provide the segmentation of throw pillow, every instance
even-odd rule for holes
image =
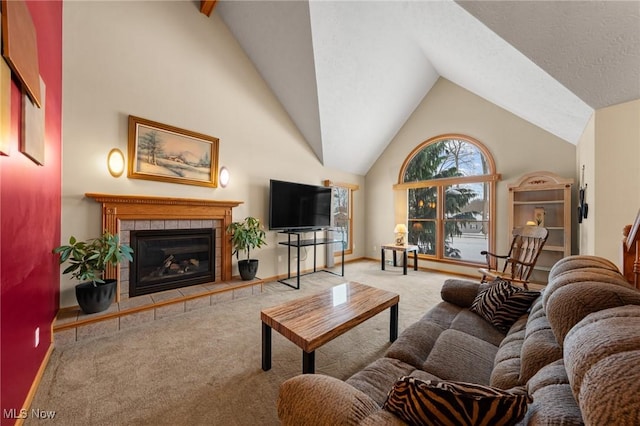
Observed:
[[[473,425],[489,425],[502,426],[513,425],[522,420],[528,408],[527,404],[532,401],[524,387],[519,387],[508,390],[504,390],[476,384],[448,381],[422,380],[409,376],[403,376],[395,383],[382,408],[392,413],[411,425],[444,426]]]
[[[528,291],[516,286],[512,285],[509,281],[496,279],[489,288],[478,293],[470,308],[471,311],[476,313],[501,331],[506,332],[516,320],[530,309],[532,303],[540,296],[540,292],[534,291]]]

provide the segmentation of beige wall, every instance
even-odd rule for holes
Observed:
[[[583,219],[582,223],[577,225],[578,229],[578,253],[593,255],[595,252],[595,220],[597,208],[595,201],[596,177],[595,167],[595,113],[589,121],[581,138],[577,146],[576,167],[579,175],[576,187],[579,188],[581,184],[585,189],[585,201],[588,206],[587,218]],[[584,181],[581,183],[582,173],[584,166]]]
[[[197,2],[65,2],[63,26],[63,147],[62,238],[65,242],[71,234],[82,239],[100,234],[100,206],[82,195],[87,192],[148,195],[244,201],[233,213],[237,221],[248,215],[256,216],[266,222],[268,218],[268,186],[270,178],[317,184],[326,179],[357,184],[364,188],[364,177],[340,172],[323,167],[279,103],[216,13],[209,18],[198,12]],[[211,188],[111,177],[106,170],[106,155],[113,146],[127,152],[127,115],[134,115],[220,138],[220,164],[229,167],[232,181],[227,188]],[[269,277],[286,273],[286,247],[277,245],[277,233],[268,232],[268,246],[254,253],[261,260],[258,276]],[[352,257],[364,256],[364,189],[355,192],[355,249]],[[61,280],[61,306],[76,305],[73,287],[76,283],[63,276]],[[303,267],[312,268],[312,258],[310,250]],[[325,258],[320,249],[318,260],[323,263]]]
[[[620,253],[622,230],[625,225],[633,222],[640,206],[640,100],[633,101],[597,110],[593,122],[593,128],[588,128],[579,145],[579,165],[585,164],[588,178],[589,189],[588,193],[589,211],[589,218],[584,222],[587,226],[580,233],[580,243],[581,253],[603,256],[621,265]],[[590,187],[593,181],[593,191]]]
[[[379,244],[392,241],[394,224],[398,220],[394,216],[394,205],[405,201],[393,193],[392,186],[397,183],[400,168],[407,155],[418,145],[429,138],[446,133],[461,133],[476,138],[488,147],[494,157],[498,173],[502,173],[502,181],[497,184],[497,252],[504,252],[510,241],[508,226],[508,195],[507,184],[516,182],[523,174],[540,170],[550,171],[568,178],[576,178],[576,147],[523,120],[499,107],[446,80],[441,78],[434,86],[368,173],[366,177],[366,256],[379,258]],[[422,261],[421,265],[437,269],[476,274],[476,268],[465,268]]]

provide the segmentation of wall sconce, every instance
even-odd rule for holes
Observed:
[[[223,166],[220,170],[219,173],[219,183],[222,188],[224,188],[228,185],[230,178],[230,174],[227,168]]]
[[[107,159],[107,164],[109,172],[113,177],[119,177],[123,174],[125,165],[125,160],[124,155],[121,150],[117,148],[113,148],[109,153]]]
[[[405,224],[397,224],[394,229],[394,233],[396,234],[396,245],[405,245],[405,236],[407,233],[407,228]]]

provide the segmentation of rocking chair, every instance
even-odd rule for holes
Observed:
[[[548,231],[545,227],[531,226],[523,226],[512,231],[513,238],[508,255],[497,255],[484,250],[480,253],[486,256],[487,267],[478,270],[482,275],[482,282],[487,282],[489,278],[492,279],[499,278],[508,280],[515,284],[521,284],[524,288],[528,290],[529,278],[533,270],[539,255],[548,237]],[[504,264],[501,271],[498,268],[498,259],[504,259]]]

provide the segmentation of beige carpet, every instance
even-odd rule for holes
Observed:
[[[446,275],[419,271],[403,276],[400,268],[389,267],[382,272],[376,262],[364,261],[345,265],[345,278],[322,272],[302,277],[301,290],[295,290],[278,283],[265,284],[264,294],[217,305],[146,324],[140,327],[54,351],[31,408],[57,412],[54,419],[46,424],[82,425],[278,425],[276,402],[279,384],[301,372],[301,350],[278,333],[273,331],[273,365],[269,372],[261,370],[261,331],[260,310],[350,280],[400,293],[399,324],[400,332],[440,300],[439,292]],[[389,314],[387,310],[328,343],[316,352],[316,373],[345,379],[381,355],[389,346]],[[25,424],[40,424],[41,420],[28,419]]]

